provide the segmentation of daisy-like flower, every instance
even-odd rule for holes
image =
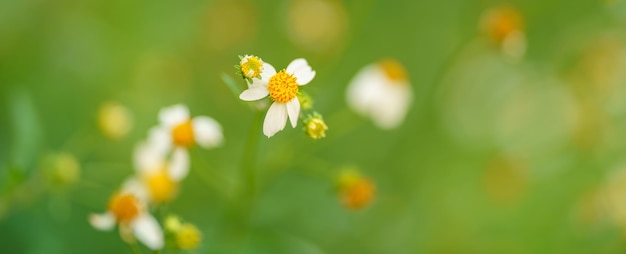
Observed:
[[[140,144],[135,148],[134,155],[134,163],[137,175],[136,176],[138,182],[140,182],[145,190],[149,203],[158,204],[169,202],[175,197],[178,187],[178,183],[188,174],[189,168],[189,160],[188,153],[183,149],[174,150],[169,159],[166,159],[166,154],[154,143],[158,143],[158,131],[151,131],[148,141]]]
[[[247,79],[260,78],[265,66],[266,66],[262,60],[262,59],[256,56],[250,55],[246,55],[242,57],[240,63],[237,67],[240,69],[241,73],[242,76]]]
[[[391,129],[400,125],[403,121],[407,113],[412,100],[412,89],[406,72],[402,64],[394,60],[389,59],[368,65],[359,71],[349,84],[347,90],[346,98],[349,106],[355,111],[363,116],[371,118],[376,125],[383,129]]]
[[[265,118],[263,128],[263,133],[269,138],[284,128],[289,117],[292,127],[296,127],[300,110],[300,103],[298,99],[299,86],[306,85],[314,78],[316,74],[305,59],[300,58],[292,61],[287,68],[277,72],[272,65],[265,63],[263,72],[261,75],[261,80],[254,80],[247,90],[243,91],[240,95],[240,99],[247,101],[254,101],[262,99],[269,96],[273,102],[268,111]]]
[[[160,125],[152,129],[150,135],[155,136],[150,138],[151,145],[155,147],[156,151],[162,153],[166,153],[173,147],[174,153],[186,153],[187,149],[197,144],[205,148],[212,148],[220,145],[223,140],[222,128],[220,124],[212,118],[207,116],[199,116],[191,118],[187,107],[181,104],[171,106],[161,109],[159,115]]]
[[[158,250],[163,248],[164,244],[163,232],[158,222],[152,215],[148,213],[146,201],[145,203],[146,194],[141,184],[134,179],[130,179],[125,182],[120,190],[110,198],[106,212],[101,214],[91,214],[89,218],[90,225],[99,230],[108,231],[112,230],[117,223],[122,239],[128,242],[132,242],[135,238],[152,250]]]

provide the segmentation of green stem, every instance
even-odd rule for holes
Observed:
[[[132,253],[137,254],[142,254],[141,250],[138,248],[137,244],[132,244],[130,243],[128,244],[130,249],[131,249]]]
[[[244,177],[243,193],[242,197],[250,206],[254,199],[256,188],[256,180],[255,167],[257,156],[257,152],[259,135],[258,132],[261,127],[263,116],[262,112],[258,112],[254,120],[249,133],[242,161],[242,174]]]

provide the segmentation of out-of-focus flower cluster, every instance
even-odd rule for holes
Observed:
[[[167,231],[174,234],[164,234],[159,221],[169,221],[164,218],[157,218],[152,213],[172,201],[178,194],[179,186],[188,174],[190,166],[190,158],[188,150],[197,145],[206,148],[213,148],[219,146],[223,141],[222,129],[219,123],[210,117],[205,116],[191,117],[186,106],[182,105],[176,105],[162,109],[159,113],[159,125],[150,129],[147,140],[141,142],[136,146],[133,156],[135,173],[124,181],[120,188],[109,199],[106,212],[99,214],[93,214],[88,218],[93,227],[100,230],[112,230],[117,224],[122,239],[130,244],[134,243],[136,239],[152,250],[159,250],[165,247],[165,236],[171,236],[177,239],[174,247],[185,250],[192,249],[198,246],[201,240],[201,235],[198,229],[191,224],[185,224],[179,228],[169,227]]]

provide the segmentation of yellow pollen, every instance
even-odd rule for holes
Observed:
[[[173,128],[172,132],[173,142],[175,145],[185,147],[189,147],[193,145],[194,143],[194,135],[191,120],[187,120],[187,121]]]
[[[248,78],[255,78],[259,77],[263,70],[263,62],[260,58],[253,56],[246,56],[241,62],[240,64],[243,75]]]
[[[166,170],[161,170],[153,174],[146,176],[144,179],[150,193],[152,199],[154,203],[161,203],[171,201],[175,193],[177,188],[177,184],[169,175]]]
[[[386,60],[381,60],[378,64],[379,66],[383,71],[387,77],[389,79],[393,81],[406,81],[407,79],[407,74],[402,64],[395,60],[391,59],[384,59]],[[399,82],[403,84],[405,83],[403,82]]]
[[[267,88],[270,92],[269,97],[273,100],[280,103],[286,103],[290,101],[295,98],[298,92],[298,84],[296,83],[296,79],[293,75],[289,74],[283,69],[269,79]]]
[[[138,216],[140,209],[139,202],[136,197],[130,194],[121,194],[117,193],[109,201],[108,210],[114,215],[118,222],[123,223],[128,223]]]

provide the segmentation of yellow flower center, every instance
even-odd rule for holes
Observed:
[[[384,59],[386,60],[381,60],[378,64],[383,71],[387,77],[389,79],[393,81],[406,81],[407,79],[407,74],[402,64],[401,65],[398,61],[391,59]]]
[[[185,250],[189,250],[194,249],[200,245],[202,236],[200,231],[194,226],[190,224],[186,223],[179,228],[176,234],[176,243],[180,249]]]
[[[295,98],[298,92],[298,84],[296,83],[296,79],[293,75],[289,74],[283,69],[269,79],[268,84],[269,95],[271,99],[277,102],[282,103],[286,103],[290,101]]]
[[[313,139],[320,139],[325,137],[325,133],[328,128],[327,126],[322,119],[315,117],[307,121],[306,126],[306,134]]]
[[[524,24],[522,15],[515,9],[509,6],[502,6],[488,11],[483,18],[482,24],[483,28],[488,34],[491,38],[491,39],[497,43],[502,43],[512,32],[517,31],[522,31]]]
[[[128,223],[138,216],[140,211],[140,205],[138,199],[134,196],[130,194],[120,194],[116,194],[109,200],[108,209],[115,217],[118,222],[123,223]]]
[[[242,59],[242,60],[240,64],[243,75],[248,78],[255,78],[259,77],[263,70],[263,61],[259,58],[255,56],[247,56]]]
[[[172,132],[173,142],[175,145],[183,147],[189,147],[193,145],[194,143],[194,134],[192,125],[191,120],[189,120],[173,128]]]
[[[175,193],[177,188],[177,184],[169,175],[166,170],[161,170],[153,174],[146,176],[144,180],[149,191],[153,202],[157,203],[161,203],[171,201]]]
[[[355,210],[363,208],[369,204],[374,200],[375,196],[375,187],[373,183],[367,178],[360,177],[357,179],[351,179],[351,181],[345,185],[343,187],[340,194],[342,203],[347,208]]]

